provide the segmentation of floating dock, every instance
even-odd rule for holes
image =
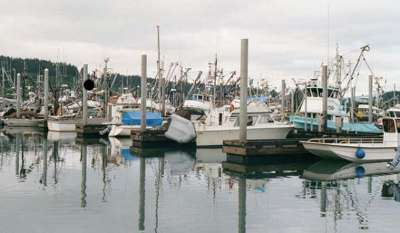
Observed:
[[[131,130],[131,137],[133,141],[132,146],[135,147],[143,147],[156,146],[173,147],[178,145],[181,147],[188,147],[195,146],[195,142],[184,144],[180,144],[170,139],[165,136],[165,132],[168,131],[164,128],[147,128],[143,131],[139,128]]]
[[[106,123],[105,125],[106,120],[102,118],[89,118],[87,122],[87,124],[82,124],[82,122],[80,122],[76,124],[76,128],[77,136],[80,137],[101,137],[106,136],[101,134],[101,131],[105,130],[107,127]]]
[[[234,155],[247,156],[263,156],[282,155],[309,154],[303,147],[300,141],[308,139],[300,138],[295,139],[281,139],[259,140],[248,140],[245,144],[239,140],[225,140],[223,143],[223,151],[228,154]]]

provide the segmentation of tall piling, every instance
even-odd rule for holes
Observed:
[[[16,114],[17,118],[20,118],[21,116],[21,108],[20,110],[21,106],[21,75],[19,72],[17,75],[16,96],[17,94],[16,99],[17,97],[16,102],[17,100],[16,106],[17,104],[16,109]]]
[[[240,74],[240,128],[240,140],[243,144],[247,142],[247,118],[248,120],[247,111],[247,100],[248,72],[248,39],[242,39],[241,42],[241,53]]]
[[[140,105],[141,113],[141,131],[145,131],[146,127],[146,105],[147,85],[147,55],[143,54],[141,57],[141,107]]]
[[[285,111],[285,107],[286,101],[285,101],[286,85],[285,80],[281,80],[281,117],[282,115],[281,120],[282,122],[284,119]]]
[[[307,104],[308,106],[307,99],[308,99],[307,96],[307,85],[305,86],[304,103],[304,131],[307,132],[308,130],[308,125],[307,127],[308,121],[308,109],[306,108],[308,108]],[[311,123],[310,129],[312,129],[312,125]]]
[[[160,52],[160,27],[161,26],[157,25],[157,68],[159,83],[158,94],[159,92],[159,105],[161,105],[161,107],[160,109],[163,116],[165,116],[165,81],[162,74]]]
[[[354,117],[355,113],[354,115],[355,101],[355,89],[356,91],[355,87],[352,87],[351,90],[350,108],[351,122],[354,123],[355,121],[354,122],[355,118],[354,120],[355,115]]]
[[[372,109],[373,101],[372,88],[373,90],[373,76],[371,75],[369,75],[369,85],[368,89],[369,87],[368,98],[368,122],[371,123],[372,123],[373,119]]]
[[[47,120],[48,120],[48,101],[49,87],[48,78],[49,70],[46,68],[44,71],[44,104],[44,119]]]
[[[328,92],[328,66],[324,64],[323,66],[322,64],[322,76],[321,74],[322,81],[323,95],[322,112],[321,127],[321,132],[326,132],[327,128],[327,108],[328,102],[327,104]]]
[[[88,99],[87,95],[87,91],[84,87],[82,90],[82,124],[83,126],[87,125],[88,118],[88,114],[87,99]],[[82,85],[88,78],[88,65],[86,64],[84,64],[83,69],[83,80]]]

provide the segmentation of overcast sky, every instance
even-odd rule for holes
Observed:
[[[356,59],[361,45],[370,44],[371,50],[366,56],[376,75],[383,76],[387,79],[387,86],[392,88],[394,82],[399,75],[400,47],[398,42],[400,35],[398,24],[400,20],[400,4],[394,0],[367,1],[363,0],[252,0],[248,1],[218,0],[47,0],[0,0],[0,54],[22,57],[34,57],[69,62],[79,66],[87,62],[91,69],[102,66],[104,57],[111,57],[110,66],[119,73],[140,74],[140,55],[146,53],[149,57],[149,75],[155,74],[156,64],[156,25],[160,25],[162,57],[166,63],[178,61],[186,67],[192,67],[191,78],[200,70],[207,71],[207,64],[212,61],[217,52],[220,59],[220,63],[226,72],[239,69],[240,38],[249,38],[249,76],[257,78],[265,77],[275,86],[279,85],[281,79],[287,79],[291,86],[291,78],[309,78],[322,62],[326,62],[329,54],[333,58],[337,42],[347,59]],[[366,89],[367,81],[365,76],[359,79],[359,90]]]

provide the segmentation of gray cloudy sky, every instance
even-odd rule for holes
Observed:
[[[1,0],[0,13],[0,54],[24,57],[37,57],[70,62],[79,66],[87,62],[91,68],[102,66],[103,58],[110,57],[110,65],[119,73],[139,73],[139,58],[142,53],[149,54],[149,72],[153,75],[156,65],[156,24],[161,25],[161,40],[162,52],[165,62],[178,61],[193,69],[192,78],[198,70],[205,70],[217,51],[225,71],[238,70],[240,38],[248,38],[250,46],[250,61],[249,68],[250,76],[267,78],[273,85],[278,85],[281,78],[308,78],[328,56],[328,37],[330,48],[329,53],[333,58],[336,41],[347,58],[355,60],[359,52],[358,48],[366,44],[372,45],[367,57],[376,74],[386,77],[388,86],[393,86],[393,83],[400,74],[397,63],[400,59],[400,53],[398,25],[400,21],[400,4],[394,0],[369,1],[361,0],[254,0],[247,1],[218,0],[34,0]],[[366,87],[366,77],[359,80],[360,87]]]

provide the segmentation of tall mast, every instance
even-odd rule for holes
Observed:
[[[336,52],[336,85],[340,92],[341,86],[341,68],[342,70],[341,63],[341,56],[339,54],[339,46],[337,43]]]

